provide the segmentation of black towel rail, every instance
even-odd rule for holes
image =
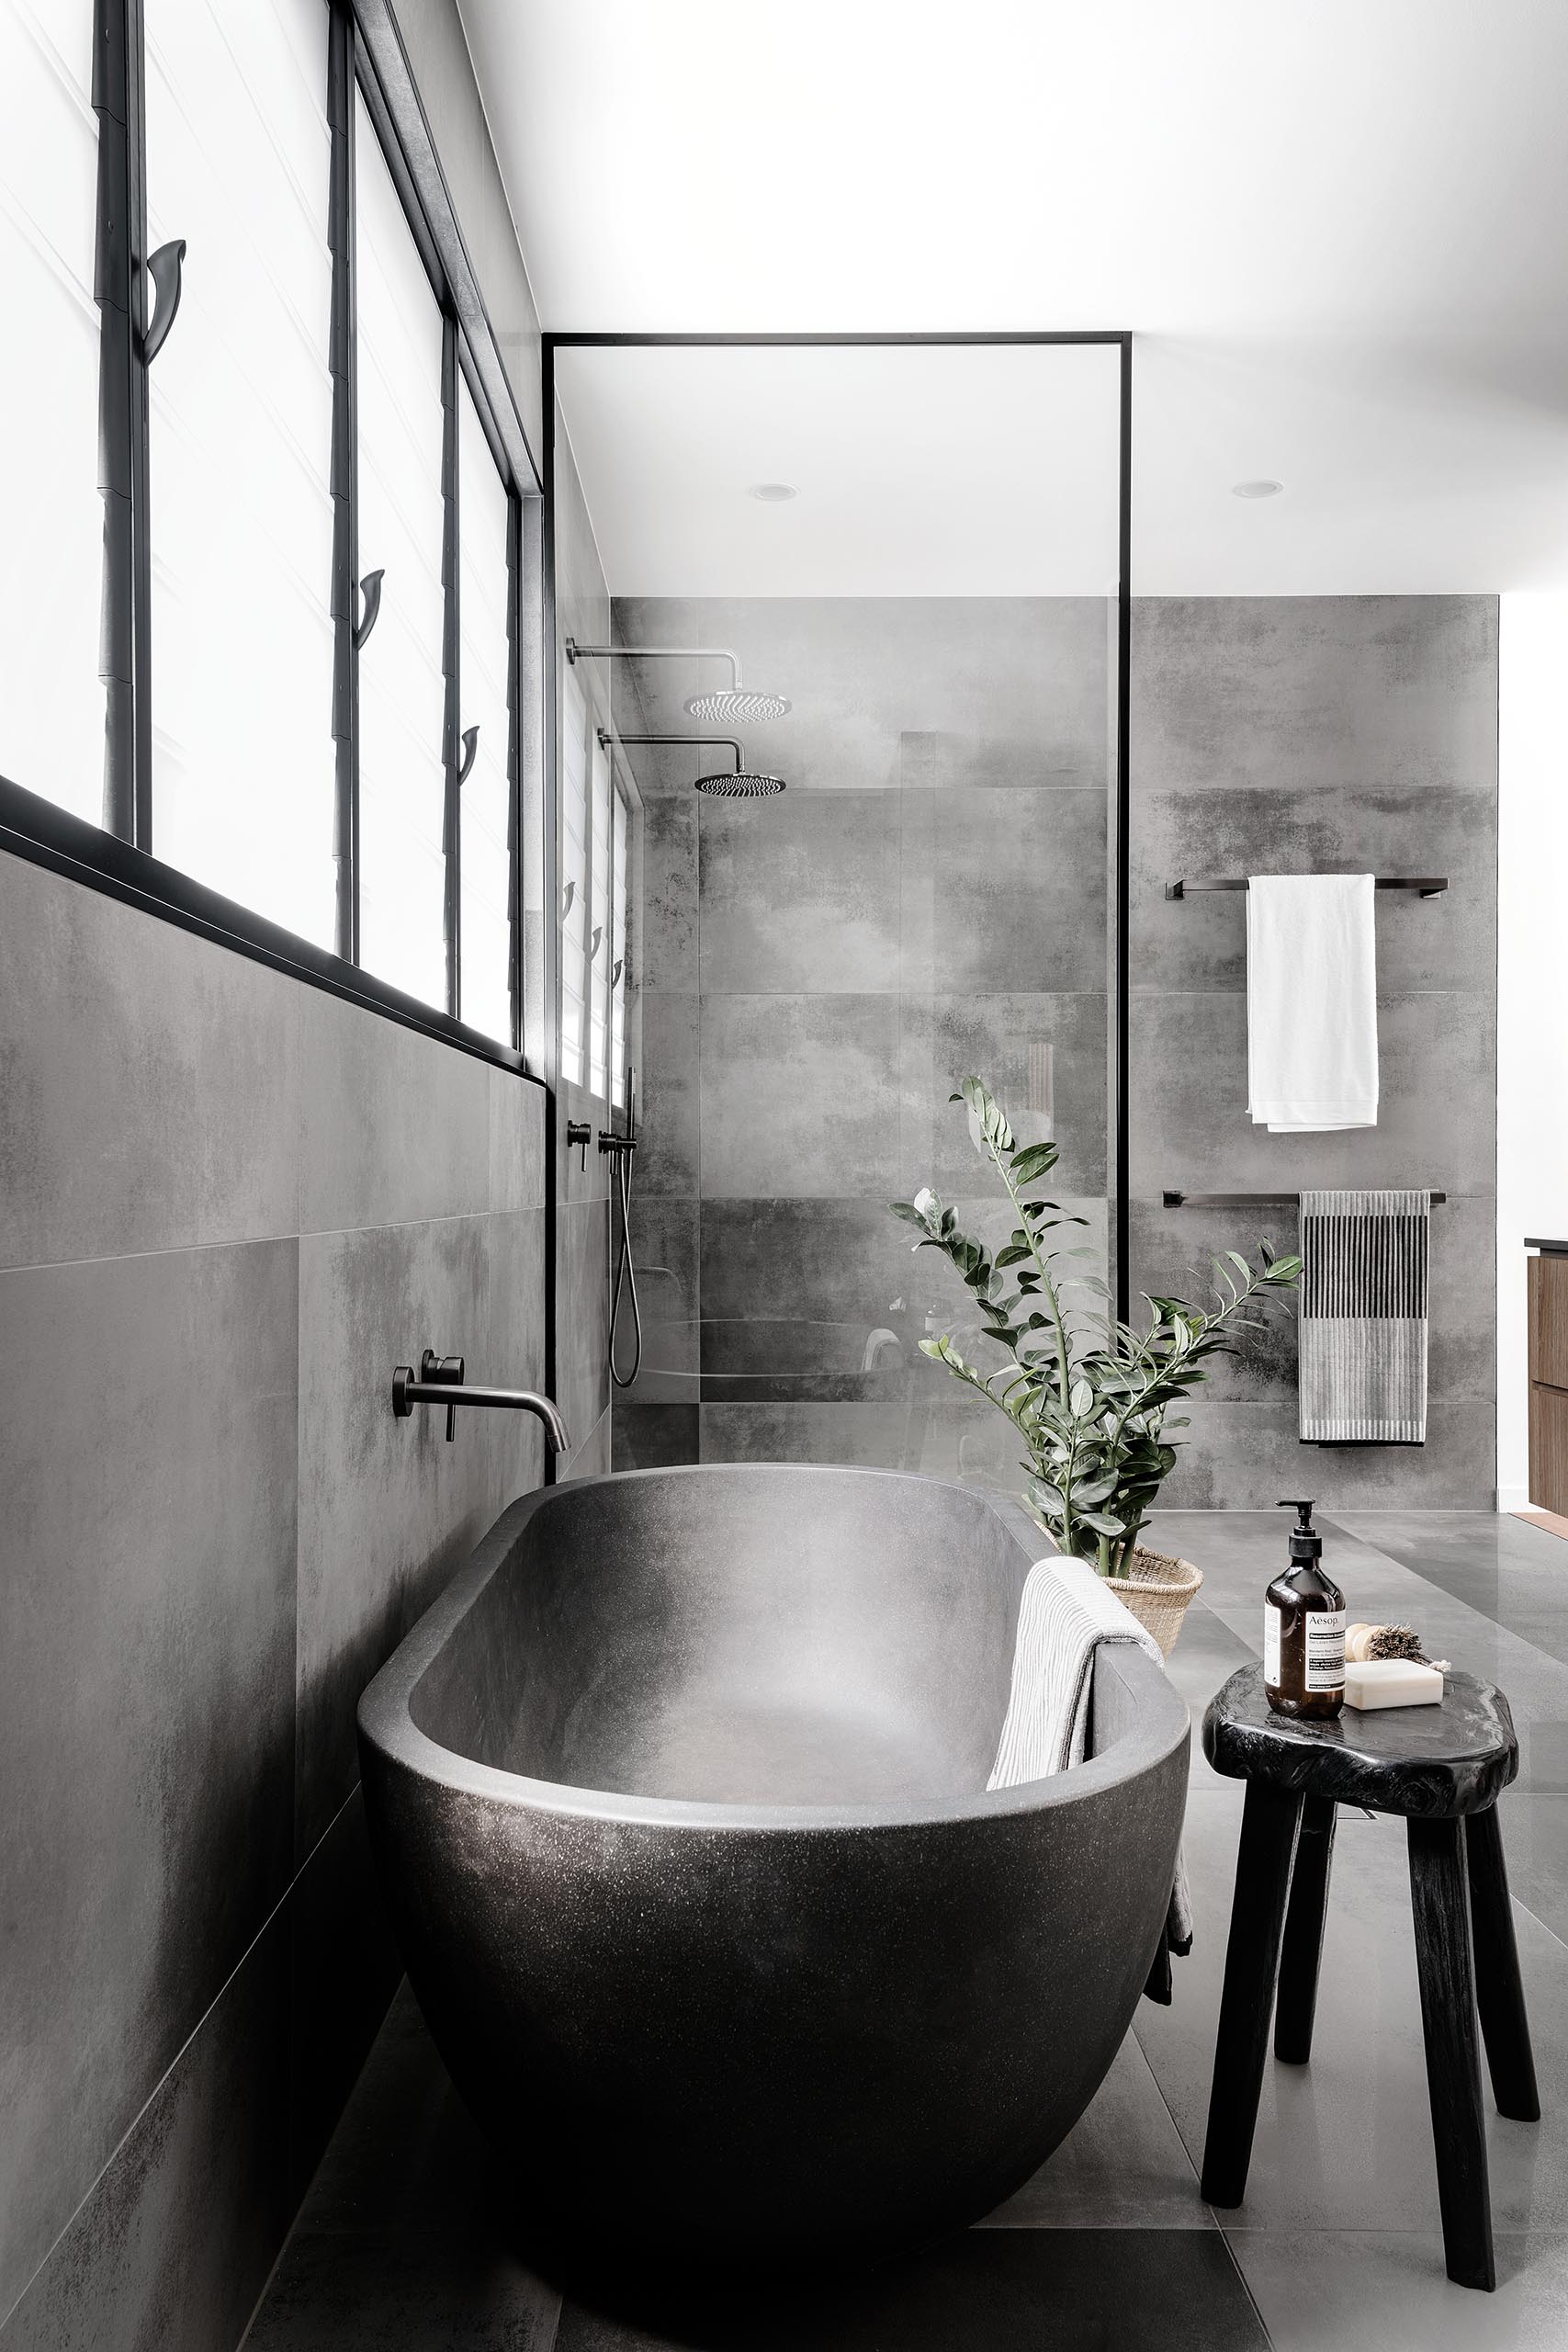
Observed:
[[[1162,1194],[1162,1204],[1167,1207],[1214,1208],[1233,1209],[1260,1206],[1299,1207],[1300,1193],[1190,1193],[1167,1188]],[[1446,1203],[1448,1197],[1445,1191],[1430,1191],[1429,1199],[1433,1205]]]
[[[1179,900],[1195,894],[1243,892],[1249,888],[1248,876],[1193,880],[1185,878],[1165,884],[1164,895],[1167,900]],[[1416,892],[1425,899],[1446,894],[1450,886],[1448,876],[1374,876],[1375,889]]]

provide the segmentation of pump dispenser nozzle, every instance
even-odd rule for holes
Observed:
[[[1292,1531],[1289,1542],[1289,1553],[1292,1562],[1314,1560],[1322,1556],[1323,1545],[1321,1537],[1312,1524],[1312,1516],[1315,1505],[1313,1499],[1287,1498],[1279,1502],[1276,1507],[1294,1510],[1298,1515],[1297,1526]]]

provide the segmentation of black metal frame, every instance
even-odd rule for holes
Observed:
[[[0,846],[526,1076],[524,1057],[523,788],[525,662],[522,631],[523,504],[543,488],[388,0],[328,0],[326,112],[331,140],[327,236],[332,266],[332,557],[334,954],[321,949],[155,859],[152,765],[151,514],[147,370],[171,315],[160,291],[156,321],[151,317],[150,268],[177,257],[146,251],[143,0],[81,0],[95,12],[94,107],[99,131],[95,291],[99,309],[99,435],[105,549],[101,671],[107,695],[103,830],[81,823],[22,785],[0,777]],[[355,94],[363,95],[443,315],[446,709],[439,763],[444,773],[446,1007],[424,1006],[359,967],[359,656],[362,640],[357,536],[355,235]],[[466,381],[508,498],[508,737],[511,1041],[483,1038],[460,1021],[460,785],[468,749],[461,733],[457,424],[458,378]]]
[[[554,592],[554,436],[556,353],[567,348],[805,348],[1042,345],[1116,347],[1120,356],[1118,410],[1118,539],[1116,740],[1113,792],[1113,977],[1115,1068],[1113,1087],[1114,1243],[1116,1307],[1124,1319],[1130,1312],[1130,1165],[1129,988],[1130,923],[1130,710],[1133,400],[1133,335],[1122,330],[981,330],[977,331],[801,333],[546,333],[541,339],[542,464],[546,503],[547,887],[557,888],[556,690],[558,658]],[[551,1103],[549,1181],[554,1184],[557,1003],[553,986],[547,1009]],[[555,1360],[554,1264],[547,1268],[547,1342],[552,1365]],[[546,967],[553,966],[559,925],[550,925]]]

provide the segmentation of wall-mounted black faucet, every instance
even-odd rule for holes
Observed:
[[[592,1125],[587,1122],[569,1121],[566,1129],[566,1143],[568,1154],[574,1148],[581,1150],[580,1166],[585,1171],[587,1148],[592,1138]]]
[[[449,1443],[454,1438],[457,1407],[521,1410],[534,1413],[544,1425],[547,1442],[554,1454],[570,1451],[570,1440],[563,1419],[554,1401],[537,1392],[465,1384],[465,1360],[460,1354],[439,1358],[428,1347],[422,1352],[418,1379],[410,1365],[399,1365],[394,1372],[392,1386],[393,1411],[398,1418],[409,1418],[418,1403],[446,1407],[446,1439]]]

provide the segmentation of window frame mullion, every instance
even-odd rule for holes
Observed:
[[[523,739],[522,614],[523,595],[522,502],[510,481],[507,484],[507,735],[508,970],[512,1046],[520,1053],[524,1045],[524,942],[525,923],[522,785]]]
[[[333,730],[334,744],[335,951],[348,963],[359,961],[359,749],[357,329],[355,228],[355,30],[349,0],[330,0],[327,111],[332,145],[328,233],[332,272],[332,302],[329,344],[333,380],[331,490],[333,512],[333,542],[330,607],[333,628]]]
[[[445,690],[442,756],[444,774],[443,848],[446,1012],[455,1019],[461,1017],[461,835],[460,764],[461,760],[459,429],[458,388],[460,378],[457,325],[447,300],[442,300],[443,508],[443,664]]]
[[[145,537],[145,379],[140,355],[140,256],[146,239],[141,216],[143,135],[139,0],[95,0],[93,102],[97,131],[94,290],[100,319],[98,386],[99,487],[105,511],[99,673],[106,695],[104,830],[136,846],[149,846],[141,830],[139,698],[142,688],[138,551]]]

